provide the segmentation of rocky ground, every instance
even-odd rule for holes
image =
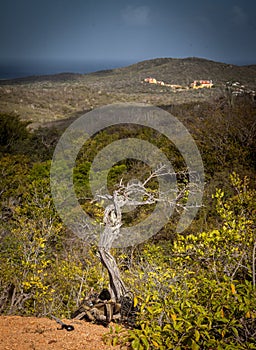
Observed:
[[[99,325],[95,325],[84,321],[70,320],[65,320],[65,322],[74,326],[74,330],[72,331],[61,330],[58,324],[53,320],[46,318],[11,316],[0,316],[0,349],[3,350],[72,350],[111,350],[120,349],[120,346],[115,346],[106,345],[103,340],[104,334],[108,333],[108,328]]]

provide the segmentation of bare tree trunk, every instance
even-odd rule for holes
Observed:
[[[114,241],[118,235],[120,231],[122,217],[121,210],[120,201],[116,191],[113,195],[113,204],[108,205],[105,210],[104,217],[104,223],[105,227],[100,237],[100,240],[98,250],[100,256],[101,262],[108,271],[109,277],[109,287],[112,301],[119,301],[121,297],[126,293],[126,289],[124,283],[121,278],[120,272],[115,260],[115,258],[111,255],[110,250]]]
[[[256,285],[256,240],[254,243],[253,249],[252,264],[252,271],[253,285],[254,289]]]
[[[120,186],[118,190],[114,191],[113,195],[97,195],[97,197],[106,200],[111,200],[110,204],[105,207],[103,222],[104,224],[104,230],[101,232],[98,246],[98,250],[101,262],[108,271],[109,277],[109,286],[111,297],[114,301],[120,301],[120,297],[127,295],[127,290],[124,283],[121,278],[120,272],[114,257],[111,255],[110,251],[113,244],[119,237],[122,224],[122,209],[126,206],[131,207],[131,206],[135,207],[148,204],[154,204],[160,200],[158,194],[147,189],[147,185],[151,179],[161,176],[172,175],[169,168],[162,164],[155,172],[151,173],[147,179],[143,182],[137,181],[130,182],[125,185],[120,182]],[[175,203],[181,198],[185,192],[182,190],[172,202]],[[166,201],[166,197],[163,197],[162,202]]]
[[[108,271],[109,277],[109,282],[110,282],[109,286],[111,297],[111,299],[115,301],[119,301],[121,297],[122,295],[123,297],[126,293],[126,289],[124,283],[121,278],[120,274],[119,269],[114,258],[110,253],[108,249],[107,251],[104,247],[100,247],[98,251],[99,252],[101,261]]]

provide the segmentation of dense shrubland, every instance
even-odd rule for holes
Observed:
[[[255,349],[256,309],[256,240],[255,231],[256,203],[255,199],[256,139],[256,108],[247,101],[242,101],[231,107],[223,99],[211,104],[206,103],[164,107],[183,122],[195,139],[202,155],[206,174],[206,183],[203,206],[188,230],[180,235],[174,232],[179,213],[151,240],[138,246],[113,251],[125,283],[135,295],[135,303],[139,305],[138,328],[123,333],[119,326],[113,327],[106,340],[113,343],[130,341],[132,349]],[[93,286],[98,292],[108,284],[107,273],[102,267],[95,253],[97,248],[81,241],[63,225],[54,207],[50,193],[49,174],[53,150],[62,131],[57,129],[39,129],[33,132],[27,131],[27,124],[10,115],[0,115],[0,168],[1,178],[0,193],[1,217],[0,240],[0,312],[4,314],[69,316]],[[90,164],[97,152],[112,141],[131,136],[149,140],[166,153],[176,171],[184,171],[186,166],[180,154],[167,139],[152,130],[125,126],[120,128],[110,128],[94,136],[79,153],[74,171],[75,190],[82,206],[97,222],[101,222],[104,214],[102,207],[92,204],[92,196],[88,183]],[[111,192],[122,177],[125,183],[133,178],[142,179],[149,174],[150,169],[145,165],[132,159],[128,159],[113,166],[108,176],[108,185]],[[148,215],[152,208],[146,207],[124,214],[124,225],[130,225]],[[179,178],[181,183],[187,179]]]

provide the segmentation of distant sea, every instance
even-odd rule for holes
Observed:
[[[116,62],[93,61],[87,62],[80,62],[63,62],[51,61],[47,62],[45,61],[43,62],[15,62],[7,63],[9,62],[0,63],[0,79],[12,79],[26,77],[30,76],[47,75],[63,73],[77,73],[84,74],[102,70],[112,69],[126,66],[135,62],[128,61]]]

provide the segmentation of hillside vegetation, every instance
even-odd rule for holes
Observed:
[[[94,108],[112,103],[123,102],[142,102],[157,105],[166,105],[196,102],[211,101],[223,95],[226,81],[237,81],[249,88],[255,90],[256,73],[255,66],[238,66],[216,62],[198,58],[177,59],[167,58],[148,60],[126,67],[87,74],[74,74],[66,73],[56,75],[22,78],[14,80],[0,81],[0,110],[4,113],[13,113],[23,120],[33,121],[32,128],[40,125],[70,117],[74,117]],[[194,80],[206,79],[213,80],[215,88],[211,89],[176,91],[164,86],[158,86],[143,83],[143,80],[150,76],[167,83],[187,86]]]
[[[134,301],[139,309],[135,327],[124,332],[119,325],[112,327],[105,341],[112,344],[130,344],[131,349],[255,349],[256,309],[256,199],[255,181],[256,159],[256,114],[255,101],[240,96],[231,103],[223,87],[202,91],[188,91],[188,99],[182,97],[187,92],[161,92],[162,87],[149,87],[141,83],[141,78],[149,74],[164,80],[164,69],[169,72],[168,81],[174,71],[165,67],[179,65],[198,67],[222,67],[228,73],[226,77],[220,69],[218,85],[224,82],[233,69],[233,74],[240,72],[244,84],[251,84],[253,67],[237,67],[196,59],[175,60],[171,59],[159,59],[108,72],[101,72],[60,81],[46,77],[35,80],[14,82],[2,85],[0,128],[0,169],[1,177],[0,194],[1,216],[0,239],[0,312],[4,314],[69,317],[92,288],[99,292],[108,285],[108,277],[96,255],[96,247],[83,242],[64,226],[54,206],[50,189],[50,167],[54,149],[66,126],[83,111],[92,108],[90,98],[95,99],[93,107],[108,102],[133,101],[149,100],[177,117],[189,131],[197,144],[203,160],[205,171],[205,187],[203,203],[196,218],[186,231],[178,234],[175,229],[181,213],[177,211],[169,222],[150,240],[137,246],[112,251],[125,282],[134,295]],[[186,172],[186,165],[180,153],[168,139],[148,128],[131,126],[118,126],[108,128],[92,137],[79,152],[74,171],[74,187],[82,208],[98,223],[102,223],[104,211],[100,205],[94,205],[93,198],[89,185],[89,168],[96,154],[107,145],[116,140],[132,137],[148,140],[165,153],[177,173]],[[150,169],[144,164],[132,159],[127,159],[112,166],[108,176],[108,186],[111,193],[122,178],[125,184],[135,178],[141,180],[148,176]],[[130,211],[124,215],[124,225],[129,226],[142,220],[151,213],[152,207],[146,206],[138,210]],[[32,103],[32,95],[35,99],[35,109],[25,109]],[[187,181],[185,176],[178,179],[181,186]],[[217,68],[214,76],[203,76],[217,81]],[[35,123],[32,130],[28,128],[29,120]],[[20,117],[15,110],[16,106],[20,106]],[[63,100],[66,104],[70,110],[64,111]],[[182,75],[178,83],[184,83]]]

